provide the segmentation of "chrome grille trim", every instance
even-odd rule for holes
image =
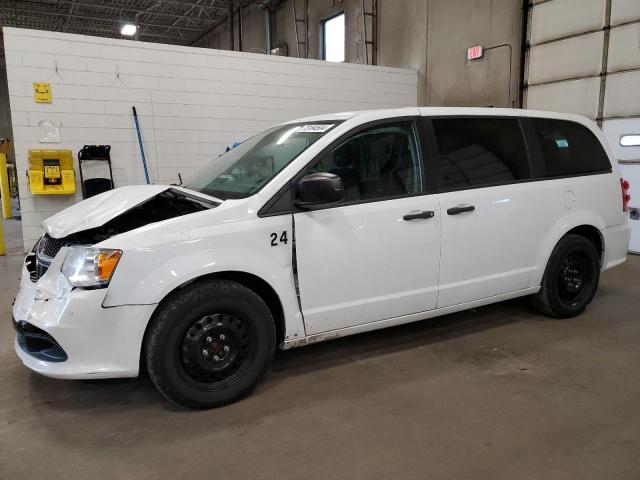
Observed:
[[[30,278],[32,282],[36,282],[45,274],[55,257],[62,247],[69,245],[64,239],[55,239],[45,234],[37,243],[34,248],[35,252],[35,260],[32,264],[33,271],[28,268],[30,272]],[[29,261],[29,255],[26,260]]]

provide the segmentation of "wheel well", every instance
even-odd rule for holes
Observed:
[[[271,285],[261,278],[255,275],[244,272],[236,271],[228,271],[226,272],[219,272],[196,279],[196,281],[213,278],[230,280],[239,283],[252,290],[262,298],[269,308],[274,319],[276,330],[276,347],[284,341],[286,330],[284,316],[284,311],[278,295]]]
[[[280,345],[284,340],[286,331],[284,316],[284,311],[280,300],[276,292],[268,283],[258,276],[244,272],[236,271],[225,271],[202,276],[191,280],[179,286],[167,294],[161,301],[156,308],[156,312],[164,302],[168,301],[173,293],[194,283],[210,279],[223,279],[237,282],[252,290],[262,298],[270,310],[274,319],[276,331],[276,347]],[[146,327],[143,339],[141,354],[141,366],[144,357],[143,352],[147,333],[155,315],[155,311]]]
[[[593,243],[599,255],[601,261],[603,257],[604,247],[604,243],[599,229],[591,225],[581,225],[574,228],[567,232],[567,234],[572,234],[579,235],[584,237]]]

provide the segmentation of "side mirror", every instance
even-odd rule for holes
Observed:
[[[320,172],[310,174],[303,177],[296,185],[296,196],[295,205],[300,208],[305,209],[336,204],[344,200],[345,196],[342,180],[339,176],[329,173]]]

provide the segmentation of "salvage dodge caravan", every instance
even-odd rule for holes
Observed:
[[[527,295],[540,310],[553,318],[579,315],[595,296],[600,272],[625,262],[629,238],[627,187],[597,126],[583,117],[521,110],[409,108],[318,116],[282,124],[250,138],[211,163],[180,186],[145,185],[118,188],[80,202],[42,222],[45,233],[25,259],[21,283],[13,309],[17,354],[28,368],[51,377],[75,379],[133,377],[144,367],[158,390],[172,402],[194,408],[218,407],[247,395],[266,372],[277,348],[284,349],[441,315]]]

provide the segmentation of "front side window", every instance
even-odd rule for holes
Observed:
[[[505,183],[528,179],[531,177],[528,157],[523,136],[517,119],[490,118],[435,118],[433,122],[439,150],[440,188],[452,189]]]
[[[611,171],[611,167],[607,155],[599,141],[591,131],[583,125],[573,122],[562,120],[535,118],[531,120],[541,149],[543,161],[542,171],[537,173],[540,178]]]
[[[203,193],[223,200],[230,199],[244,198],[254,194],[264,186],[294,159],[336,126],[338,122],[317,122],[290,124],[276,127],[252,137],[215,160],[186,181],[183,187]]]
[[[414,122],[401,122],[367,129],[351,137],[332,150],[310,169],[308,173],[327,172],[341,177],[345,191],[345,201],[349,202],[362,201],[414,194],[422,192],[422,165]]]

